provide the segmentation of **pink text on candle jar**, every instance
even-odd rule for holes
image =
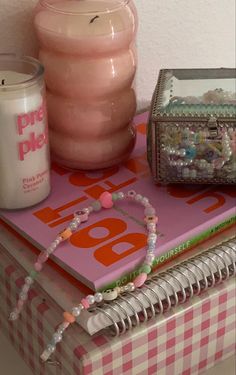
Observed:
[[[33,131],[28,134],[28,139],[23,140],[18,143],[19,157],[21,161],[25,160],[25,156],[31,152],[34,152],[41,149],[45,145],[48,143],[48,135],[46,131],[42,132],[41,134],[37,134]],[[34,126],[38,126],[38,124],[42,123],[45,117],[45,106],[42,102],[42,105],[36,110],[28,113],[22,114],[17,116],[17,127],[18,133],[21,137],[23,135],[26,128],[32,127],[32,130],[34,130]]]
[[[38,109],[28,113],[21,114],[17,116],[17,124],[18,134],[21,135],[23,134],[25,128],[29,127],[30,126],[34,126],[34,125],[43,121],[45,116],[45,106],[43,102]]]

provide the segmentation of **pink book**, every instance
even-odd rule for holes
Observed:
[[[52,191],[48,199],[40,204],[29,209],[18,211],[0,211],[1,218],[40,249],[45,249],[60,231],[64,229],[73,216],[73,212],[87,206],[105,190],[112,192],[122,191],[126,192],[132,189],[148,198],[155,207],[159,218],[158,231],[158,243],[156,251],[155,268],[198,243],[236,222],[235,192],[233,187],[176,185],[166,186],[158,186],[153,183],[146,160],[146,131],[147,113],[136,117],[137,132],[138,134],[136,147],[131,157],[124,165],[100,172],[69,172],[57,166],[52,167]],[[138,273],[146,252],[146,233],[143,221],[143,208],[133,202],[124,201],[117,204],[113,209],[101,211],[90,215],[89,221],[81,225],[78,232],[74,233],[69,242],[63,243],[52,256],[52,259],[64,269],[93,290],[99,290],[124,283],[134,278]]]

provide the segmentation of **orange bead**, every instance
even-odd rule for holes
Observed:
[[[72,235],[72,231],[68,228],[66,229],[65,229],[61,232],[60,233],[61,238],[65,241],[66,240]]]
[[[70,324],[74,323],[76,319],[75,318],[73,315],[68,312],[64,312],[63,315],[64,318],[66,322],[70,323]]]

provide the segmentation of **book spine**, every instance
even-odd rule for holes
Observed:
[[[155,258],[153,267],[152,271],[156,270],[164,264],[172,260],[179,255],[186,251],[191,249],[202,242],[212,237],[218,233],[235,224],[236,222],[236,215],[235,215],[213,226],[193,237],[179,244],[179,245],[163,254]],[[100,292],[101,291],[114,288],[114,287],[123,285],[133,280],[141,272],[139,267],[137,269],[123,276],[110,284],[100,288]]]

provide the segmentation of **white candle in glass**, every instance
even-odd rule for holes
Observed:
[[[45,107],[45,92],[43,80],[43,69],[40,63],[36,60],[28,58],[20,59],[0,57],[0,128],[1,132],[0,143],[0,208],[7,209],[17,209],[31,206],[46,198],[49,193],[50,189],[49,153],[48,142],[47,119]]]

